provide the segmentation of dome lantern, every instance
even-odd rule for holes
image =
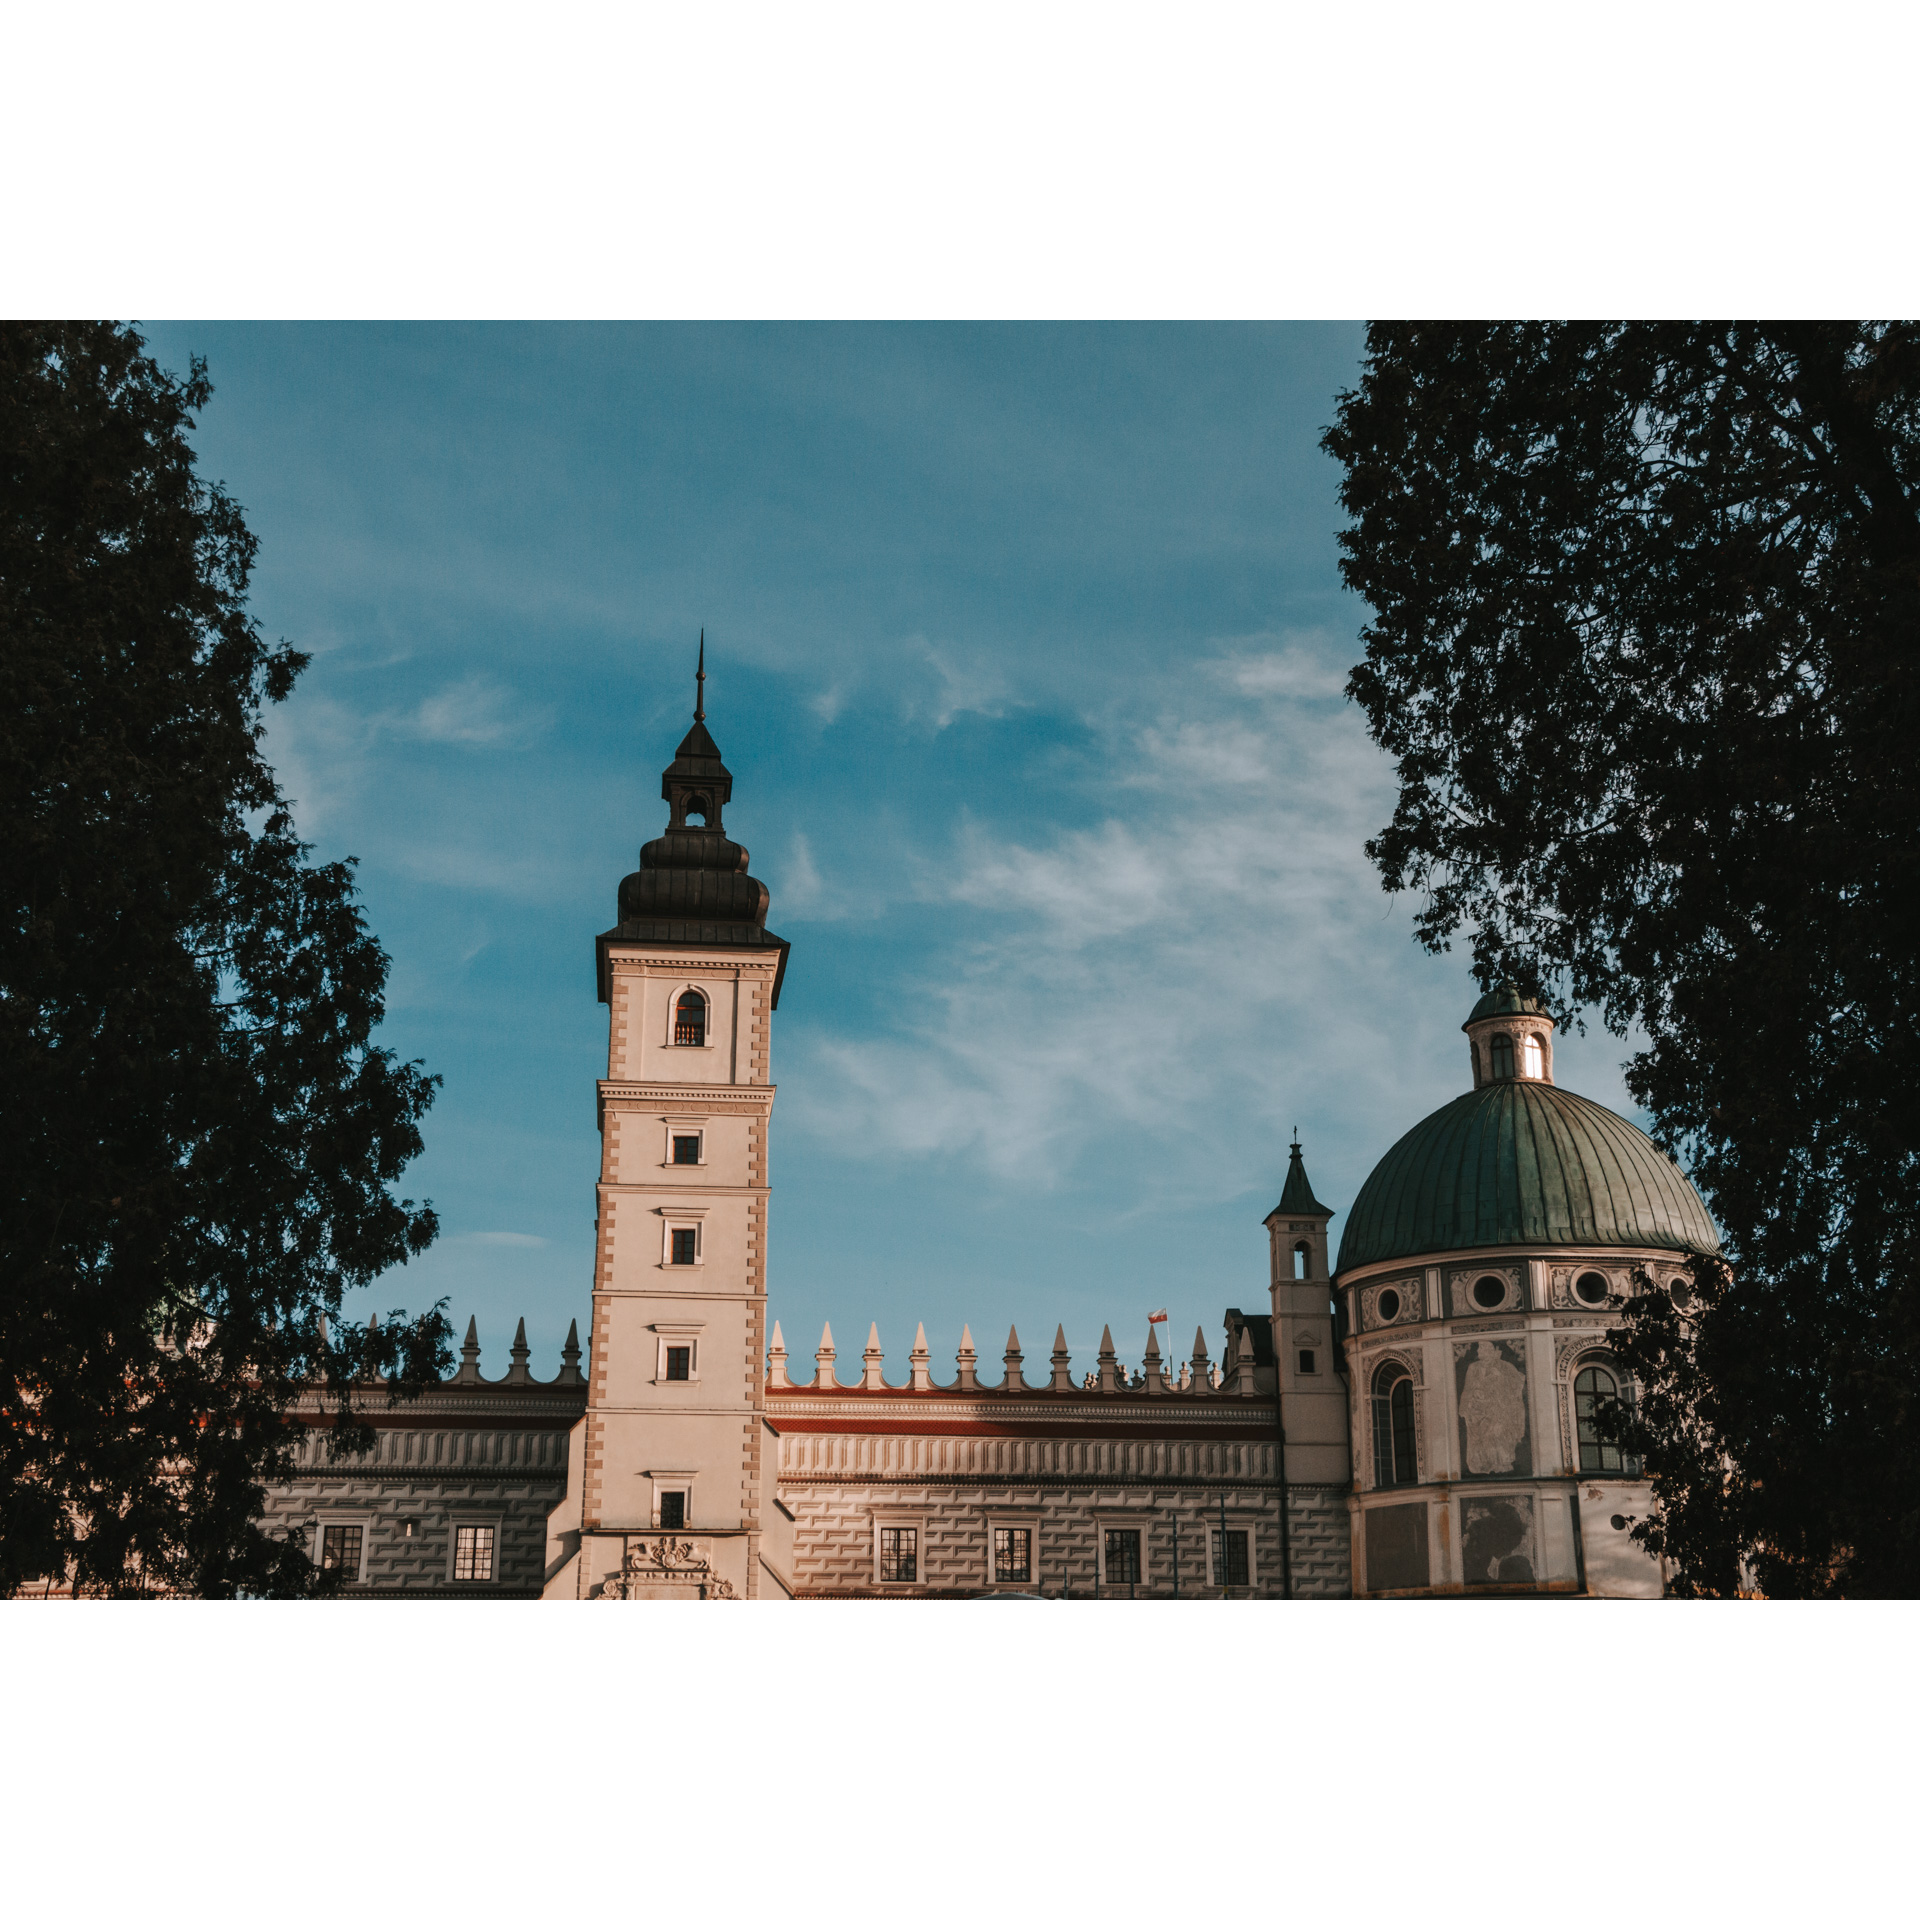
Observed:
[[[1529,1080],[1551,1084],[1554,1024],[1536,999],[1523,995],[1510,983],[1502,983],[1480,997],[1462,1028],[1469,1038],[1474,1089],[1502,1080]]]

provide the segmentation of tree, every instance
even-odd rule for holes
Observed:
[[[410,1393],[445,1366],[449,1333],[442,1313],[343,1327],[342,1294],[432,1242],[434,1213],[388,1190],[414,1155],[436,1081],[372,1044],[388,962],[360,915],[347,865],[311,865],[260,749],[262,702],[284,700],[306,658],[263,640],[244,603],[256,545],[232,499],[196,477],[187,434],[212,391],[199,361],[182,380],[160,370],[124,326],[35,324],[0,327],[0,844],[10,909],[0,930],[0,1135],[7,1143],[0,1223],[0,1593],[48,1577],[84,1592],[301,1593],[317,1584],[303,1545],[264,1532],[262,1483],[286,1478],[301,1431],[290,1411],[304,1386],[319,1386],[337,1413],[328,1444],[361,1451],[372,1435],[349,1403],[350,1383],[384,1367]]]
[[[1627,1079],[1664,1146],[1688,1163],[1719,1223],[1732,1270],[1697,1261],[1691,1307],[1643,1291],[1615,1343],[1640,1384],[1629,1436],[1655,1481],[1662,1509],[1638,1534],[1676,1563],[1686,1591],[1728,1592],[1743,1558],[1769,1594],[1920,1593],[1920,1292],[1916,1264],[1920,1033],[1914,926],[1919,895],[1920,327],[1824,324],[1381,325],[1323,443],[1344,466],[1343,576],[1373,609],[1348,690],[1399,767],[1398,806],[1369,851],[1388,889],[1425,890],[1417,936],[1436,952],[1466,928],[1481,982],[1510,975],[1571,1021],[1592,1007],[1615,1035],[1644,1034]]]

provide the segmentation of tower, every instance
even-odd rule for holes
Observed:
[[[749,855],[722,828],[733,780],[705,723],[703,641],[693,722],[661,780],[670,819],[618,888],[618,923],[596,939],[598,995],[609,1008],[608,1067],[598,1087],[600,1149],[588,1407],[572,1438],[567,1501],[550,1525],[548,1596],[757,1597],[763,1588],[759,1540],[772,1482],[763,1421],[771,1015],[778,1002],[789,944],[765,929],[769,889],[747,873]]]
[[[1348,1403],[1332,1309],[1326,1226],[1333,1214],[1314,1197],[1297,1140],[1291,1145],[1288,1171],[1279,1202],[1266,1219],[1270,1245],[1273,1340],[1289,1481],[1304,1486],[1345,1488],[1349,1478]]]

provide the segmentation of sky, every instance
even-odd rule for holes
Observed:
[[[1013,1324],[1035,1377],[1061,1324],[1080,1373],[1107,1327],[1137,1365],[1151,1310],[1167,1308],[1176,1359],[1201,1327],[1216,1357],[1225,1310],[1265,1306],[1266,1233],[1295,1127],[1334,1235],[1368,1170],[1409,1126],[1471,1085],[1460,1025],[1476,993],[1464,955],[1426,956],[1411,935],[1417,900],[1384,894],[1362,846],[1391,814],[1395,777],[1342,692],[1367,612],[1338,579],[1338,469],[1317,443],[1365,345],[1358,325],[329,325],[164,323],[142,329],[163,365],[205,356],[215,391],[194,437],[202,472],[236,497],[260,543],[251,604],[265,632],[313,655],[292,699],[270,712],[266,748],[317,858],[354,857],[368,919],[393,961],[381,1042],[444,1079],[401,1192],[437,1207],[437,1245],[357,1297],[359,1312],[448,1301],[458,1329],[474,1316],[490,1377],[524,1315],[536,1375],[552,1374],[570,1321],[588,1325],[606,1014],[595,997],[593,937],[614,922],[616,885],[666,821],[658,780],[691,716],[696,635],[707,634],[707,718],[736,782],[726,824],[772,892],[768,925],[793,943],[774,1033],[770,1303],[800,1378],[829,1319],[846,1380],[875,1322],[895,1381],[922,1322],[942,1380],[967,1326],[991,1379]],[[1624,1044],[1601,1031],[1557,1043],[1557,1080],[1626,1113]]]

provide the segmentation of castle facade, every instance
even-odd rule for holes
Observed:
[[[294,1481],[271,1492],[269,1519],[306,1529],[314,1553],[361,1594],[575,1599],[1330,1598],[1350,1595],[1527,1594],[1659,1596],[1663,1572],[1627,1535],[1650,1490],[1595,1425],[1597,1407],[1630,1388],[1604,1341],[1634,1285],[1684,1286],[1687,1254],[1718,1250],[1712,1222],[1680,1170],[1630,1122],[1554,1084],[1552,1021],[1509,989],[1485,995],[1466,1020],[1473,1086],[1390,1148],[1349,1209],[1336,1258],[1297,1143],[1267,1229],[1266,1307],[1226,1310],[1214,1355],[1201,1332],[1177,1366],[1151,1328],[1137,1366],[1105,1335],[1092,1365],[1077,1368],[1062,1336],[1030,1356],[1012,1329],[995,1379],[983,1380],[970,1332],[940,1381],[922,1331],[894,1384],[872,1330],[847,1382],[829,1329],[798,1379],[767,1296],[773,1028],[790,945],[766,929],[769,895],[721,821],[733,787],[700,702],[661,784],[669,821],[618,889],[618,922],[595,943],[599,994],[609,1011],[587,1368],[572,1333],[556,1380],[533,1380],[522,1328],[503,1379],[483,1378],[471,1324],[460,1372],[413,1404],[367,1401],[379,1445],[361,1461],[327,1462],[316,1431]]]

